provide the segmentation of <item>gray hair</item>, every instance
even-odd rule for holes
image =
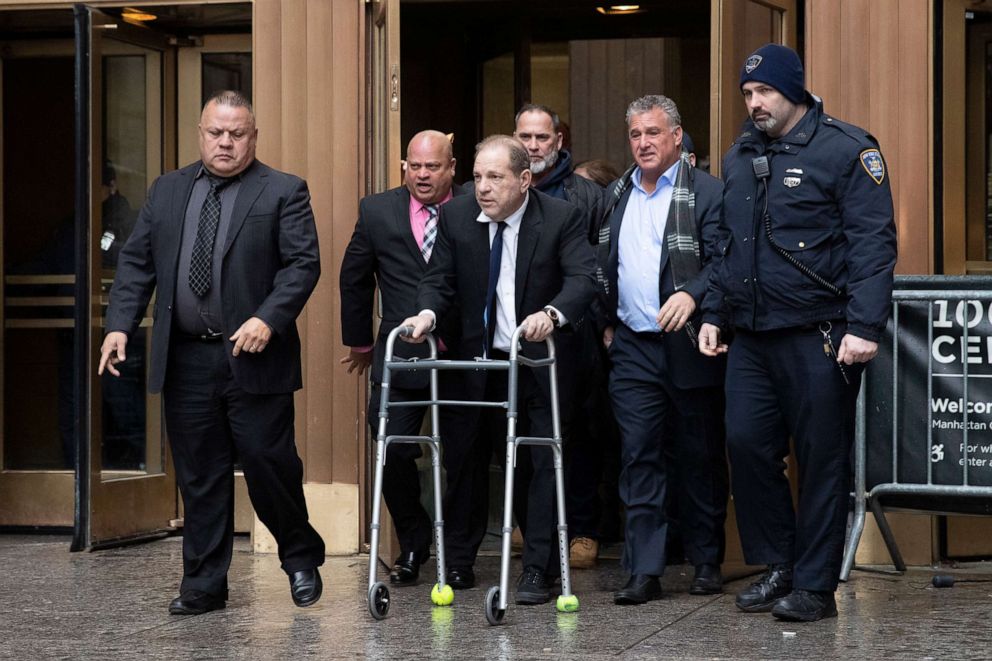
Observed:
[[[677,106],[673,100],[663,95],[645,95],[633,101],[628,107],[626,113],[626,120],[628,127],[633,116],[646,113],[656,108],[660,108],[667,116],[671,128],[675,128],[681,126],[681,118]]]
[[[530,112],[540,112],[546,114],[551,118],[554,132],[558,132],[560,128],[560,119],[558,114],[548,106],[541,104],[527,103],[522,106],[515,116],[514,123],[516,125],[523,114]]]
[[[496,134],[487,137],[476,145],[475,156],[476,159],[483,150],[493,147],[498,146],[505,148],[508,154],[510,168],[515,176],[521,175],[524,170],[529,170],[530,164],[530,158],[526,149],[520,141],[512,136],[500,134]]]
[[[212,103],[221,106],[226,106],[236,108],[246,108],[254,124],[255,117],[251,102],[244,93],[234,90],[220,90],[212,93],[203,105],[203,110]]]

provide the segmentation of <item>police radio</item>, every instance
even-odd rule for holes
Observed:
[[[752,159],[752,167],[756,178],[760,181],[766,180],[770,175],[770,166],[768,158],[765,155]]]
[[[800,261],[774,238],[772,233],[771,220],[768,210],[769,202],[769,193],[768,180],[770,176],[770,162],[767,156],[761,156],[752,159],[751,163],[755,178],[763,184],[764,192],[764,209],[762,214],[764,227],[767,239],[774,250],[792,266],[809,279],[835,296],[842,297],[842,291],[832,283],[814,271],[808,266]]]

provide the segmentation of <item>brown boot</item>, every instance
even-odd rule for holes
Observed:
[[[571,541],[570,546],[569,564],[571,568],[578,569],[589,569],[595,567],[597,560],[599,545],[598,541],[594,539],[586,537],[576,537]]]

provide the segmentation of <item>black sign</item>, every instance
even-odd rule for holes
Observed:
[[[976,278],[899,278],[896,289],[933,290],[929,300],[899,302],[877,357],[866,372],[867,488],[883,483],[957,485],[974,486],[992,486],[992,300],[969,299],[960,293],[987,287],[988,280]],[[992,504],[975,499],[935,496],[885,497],[885,506],[950,512],[991,514]]]

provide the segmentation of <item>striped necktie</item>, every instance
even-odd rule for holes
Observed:
[[[433,204],[424,206],[430,216],[425,224],[421,252],[425,262],[429,262],[430,258],[437,236],[437,229],[439,205]]]

